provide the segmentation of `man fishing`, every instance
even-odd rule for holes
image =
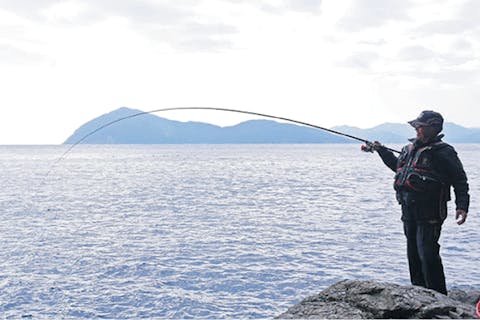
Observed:
[[[446,295],[447,292],[443,267],[439,251],[440,247],[438,243],[443,222],[447,215],[447,203],[450,199],[450,188],[454,188],[456,208],[456,218],[459,226],[466,221],[469,204],[469,188],[466,174],[454,148],[448,144],[442,141],[443,118],[438,112],[430,111],[424,111],[414,120],[408,122],[415,128],[417,135],[415,139],[410,139],[411,143],[403,148],[398,158],[390,151],[376,141],[372,146],[378,153],[385,164],[395,172],[394,188],[398,202],[401,206],[404,231],[407,241],[407,252],[411,282],[414,285],[430,288]]]

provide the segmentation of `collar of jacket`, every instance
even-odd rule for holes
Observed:
[[[424,143],[419,140],[415,138],[409,139],[409,141],[413,144],[415,148],[418,148],[426,146],[437,142],[440,142],[444,136],[444,134],[440,134],[427,141],[429,142]]]

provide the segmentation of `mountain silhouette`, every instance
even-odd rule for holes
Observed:
[[[249,120],[233,126],[222,127],[202,122],[184,122],[166,119],[153,114],[144,114],[116,122],[116,120],[135,115],[143,111],[123,107],[100,116],[86,123],[77,129],[71,136],[66,139],[65,144],[74,144],[79,142],[83,144],[235,144],[240,143],[244,144],[319,143],[347,143],[356,141],[347,138],[312,128],[303,126],[269,120]],[[386,123],[369,129],[364,129],[348,126],[339,126],[332,129],[372,141],[377,140],[383,143],[408,143],[407,139],[415,135],[414,131],[408,124]],[[480,142],[480,129],[470,129],[451,123],[446,123],[444,127],[445,140],[451,142]],[[104,126],[114,121],[112,125]]]

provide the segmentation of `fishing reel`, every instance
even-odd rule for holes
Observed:
[[[365,145],[363,145],[361,146],[361,150],[364,152],[370,152],[372,153],[377,150],[381,147],[383,146],[377,142],[375,142],[365,141]]]

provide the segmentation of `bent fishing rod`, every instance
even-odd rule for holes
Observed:
[[[373,152],[373,144],[371,141],[348,134],[302,121],[300,121],[284,117],[249,111],[225,108],[207,107],[173,107],[171,108],[165,108],[148,111],[140,112],[111,121],[86,134],[73,144],[59,157],[55,163],[59,162],[62,159],[75,147],[94,134],[103,129],[121,121],[143,115],[160,112],[184,110],[208,110],[229,112],[253,115],[268,118],[286,121],[310,127],[359,141],[365,143],[366,146],[362,147],[362,150]],[[399,151],[383,146],[384,149],[397,153],[401,153]]]

